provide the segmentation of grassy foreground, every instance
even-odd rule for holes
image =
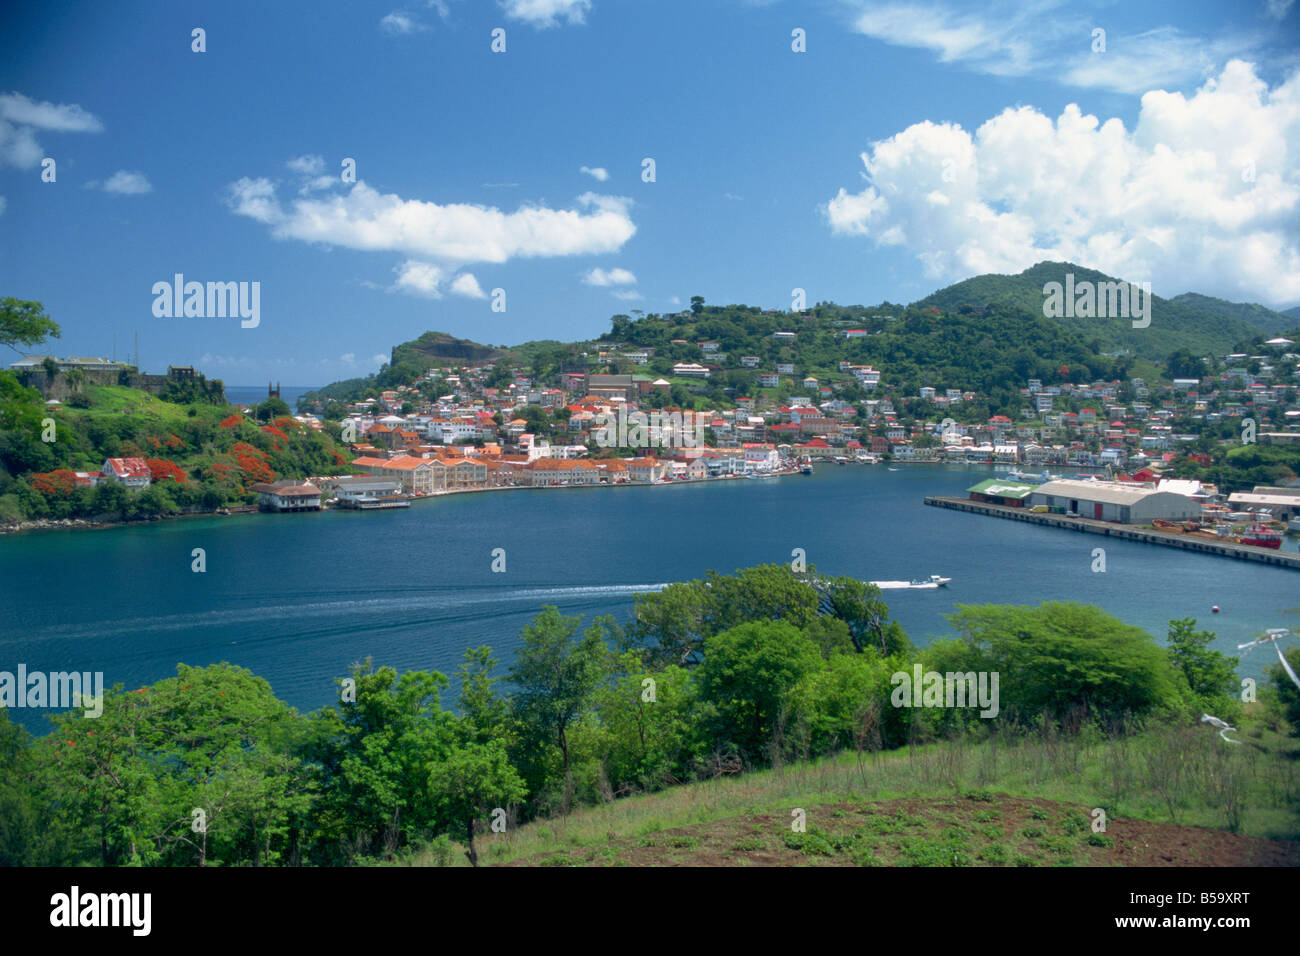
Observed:
[[[1300,743],[1255,720],[1243,722],[1239,747],[1223,742],[1209,726],[1161,726],[1115,740],[1089,734],[1067,737],[1047,731],[1014,739],[952,740],[884,753],[851,753],[683,785],[485,834],[478,842],[481,864],[569,865],[855,863],[861,865],[969,865],[1300,864]],[[416,853],[413,865],[468,865],[457,844],[444,844]],[[1091,829],[1096,807],[1106,812],[1106,833]],[[795,809],[807,815],[804,833],[792,830]]]

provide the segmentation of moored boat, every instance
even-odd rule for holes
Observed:
[[[1276,530],[1260,525],[1253,525],[1240,535],[1240,544],[1275,549],[1280,549],[1283,534],[1280,530]]]

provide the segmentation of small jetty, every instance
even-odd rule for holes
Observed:
[[[1256,562],[1300,571],[1300,554],[1259,547],[1216,541],[1212,539],[1173,532],[1168,532],[1079,517],[1075,518],[1047,513],[1036,513],[1020,507],[1011,507],[951,497],[928,496],[924,498],[924,505],[1038,524],[1079,532],[1166,546],[1200,553]]]

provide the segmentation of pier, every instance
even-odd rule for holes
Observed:
[[[962,498],[928,496],[923,499],[925,505],[1066,529],[1072,531],[1177,548],[1190,551],[1261,563],[1300,571],[1300,554],[1244,545],[1213,541],[1208,539],[1084,518],[1074,518],[1048,513],[1037,513],[1021,508],[990,504]]]

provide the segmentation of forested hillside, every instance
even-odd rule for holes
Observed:
[[[1152,296],[1150,327],[1134,329],[1131,318],[1048,317],[1044,313],[1044,285],[1073,274],[1076,282],[1118,282],[1100,272],[1068,263],[1041,263],[1016,276],[982,275],[948,286],[907,307],[886,301],[870,307],[819,302],[799,312],[768,310],[742,304],[714,305],[695,295],[687,312],[614,314],[610,330],[592,342],[536,341],[499,349],[431,332],[393,349],[391,362],[374,375],[337,383],[304,396],[302,401],[347,402],[377,395],[380,390],[417,381],[430,366],[498,362],[498,370],[487,384],[501,387],[513,380],[508,366],[519,366],[535,383],[554,384],[560,371],[638,372],[671,379],[676,387],[670,399],[680,405],[698,401],[726,406],[734,398],[758,393],[754,374],[785,362],[795,366],[794,394],[805,376],[817,377],[819,384],[841,383],[840,398],[862,397],[839,367],[841,362],[880,367],[883,384],[906,395],[925,385],[974,391],[987,398],[990,412],[1012,407],[1017,392],[1031,376],[1047,384],[1124,379],[1138,364],[1147,378],[1192,360],[1257,349],[1261,341],[1294,327],[1294,318],[1255,304],[1234,303],[1189,292],[1169,299]],[[672,379],[674,363],[705,363],[713,370],[707,382]],[[617,357],[599,361],[600,350],[653,349],[653,359],[640,367]],[[705,351],[700,343],[716,343],[716,350]]]
[[[0,709],[0,865],[329,865],[402,858],[426,849],[447,859],[454,839],[475,862],[477,841],[499,817],[509,825],[651,793],[826,755],[866,755],[947,740],[1004,751],[1036,739],[1057,753],[1103,739],[1130,747],[1137,732],[1167,726],[1174,734],[1140,742],[1143,764],[1103,777],[1107,805],[1153,788],[1234,830],[1278,825],[1296,786],[1282,747],[1249,758],[1196,723],[1206,710],[1235,724],[1248,712],[1281,728],[1297,719],[1295,687],[1278,671],[1258,704],[1241,704],[1233,660],[1207,648],[1214,637],[1188,621],[1170,621],[1168,647],[1092,606],[1052,602],[1039,607],[971,606],[949,616],[958,637],[917,649],[890,615],[877,588],[850,578],[823,578],[769,565],[682,583],[637,598],[633,621],[624,628],[607,616],[586,623],[548,606],[522,631],[513,664],[501,680],[490,647],[468,649],[453,691],[442,673],[360,665],[341,678],[338,704],[303,716],[276,699],[266,681],[230,664],[187,667],[147,688],[113,688],[94,719],[75,711],[53,717],[54,731],[32,742]],[[1001,690],[959,706],[935,706],[929,676],[924,700],[899,694],[918,668],[936,674],[998,672]],[[949,795],[963,770],[955,764],[928,788]],[[1214,764],[1189,783],[1188,749]],[[983,786],[1004,782],[995,760],[978,771]],[[1077,802],[1098,800],[1095,782],[1069,791]],[[204,808],[203,840],[192,839],[193,808]],[[1049,846],[1046,862],[1071,850]],[[1201,777],[1219,789],[1202,793]]]
[[[0,370],[0,522],[120,515],[130,517],[172,514],[182,510],[252,502],[247,488],[253,483],[344,471],[346,460],[328,433],[295,422],[286,403],[272,398],[256,408],[255,420],[247,418],[232,406],[199,401],[182,404],[165,401],[141,391],[120,386],[82,385],[62,407],[46,407],[38,390],[23,387],[12,373]],[[138,457],[146,460],[153,482],[139,493],[110,481],[92,487],[77,481],[76,471],[97,473],[109,457]]]
[[[1134,329],[1130,318],[1061,318],[1054,321],[1098,339],[1105,351],[1128,350],[1136,357],[1160,362],[1179,349],[1199,355],[1227,354],[1262,333],[1272,336],[1292,324],[1281,314],[1257,305],[1235,304],[1187,292],[1170,300],[1152,295],[1150,327]],[[1096,283],[1122,281],[1098,271],[1066,262],[1042,262],[1017,275],[980,275],[945,288],[913,304],[919,307],[934,306],[948,312],[966,304],[977,307],[992,305],[1015,308],[1038,315],[1043,315],[1044,285],[1052,281],[1064,284],[1066,275],[1073,274],[1075,284],[1085,281]]]

